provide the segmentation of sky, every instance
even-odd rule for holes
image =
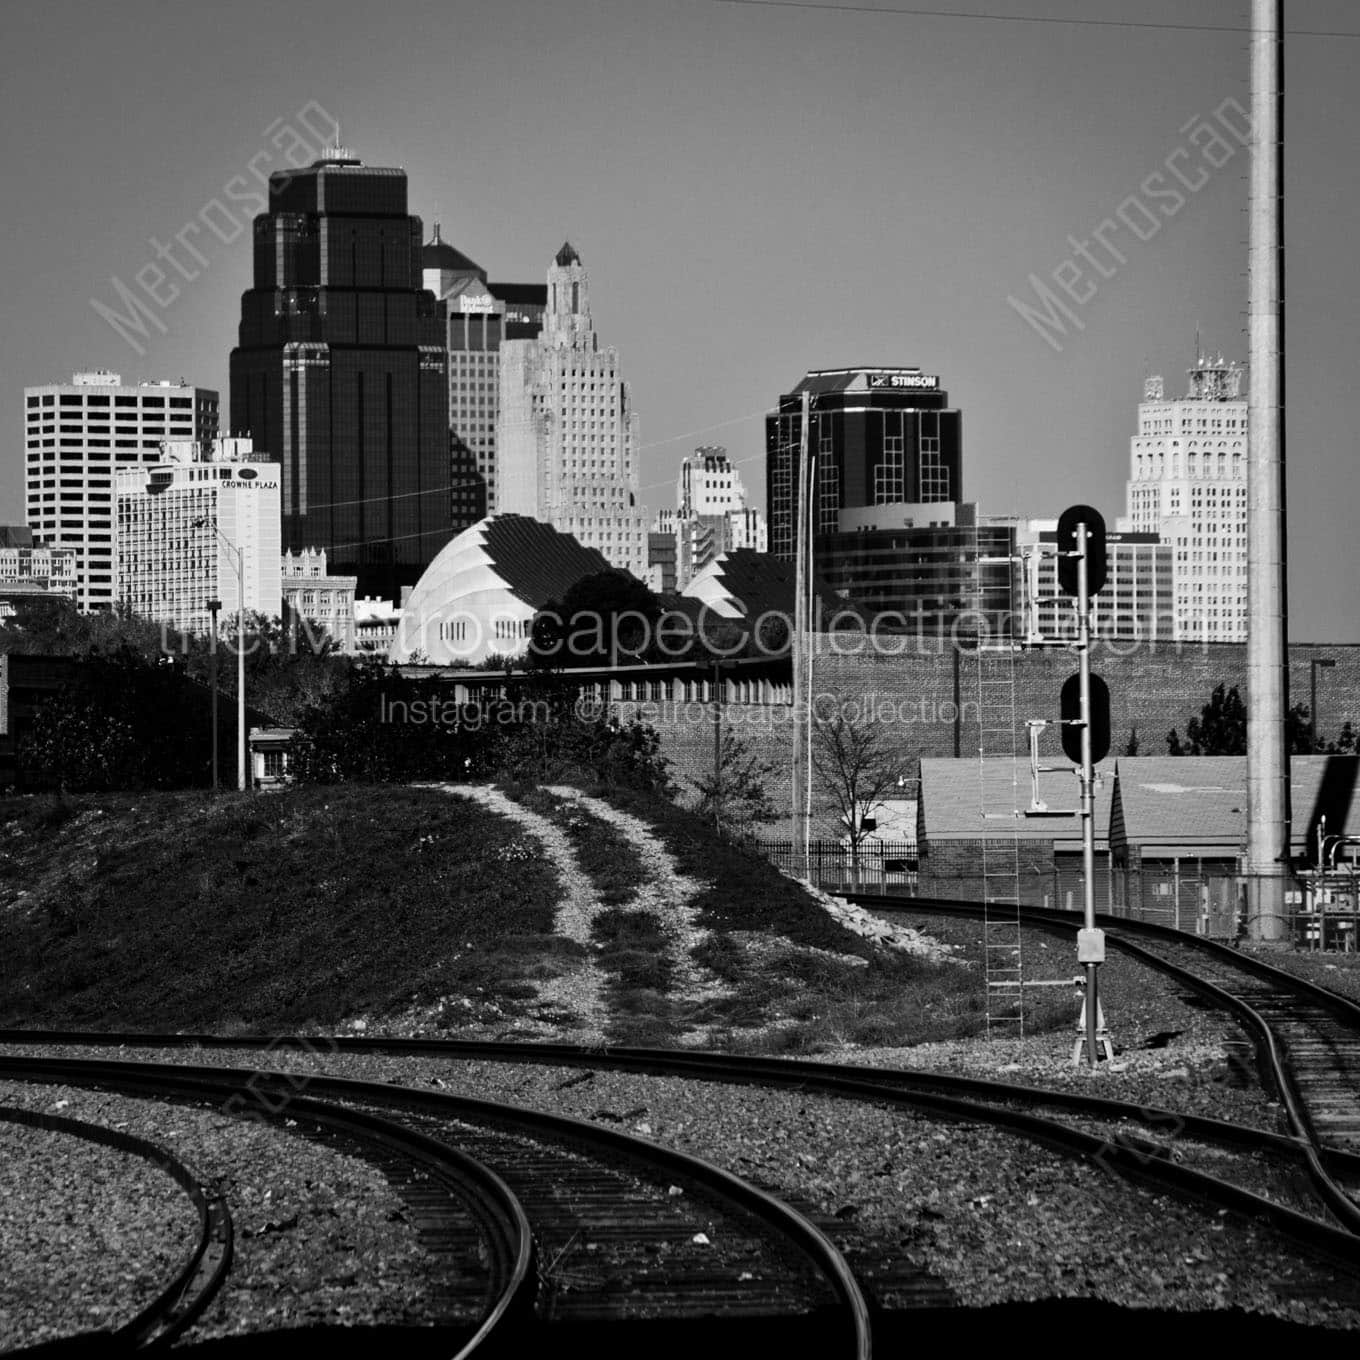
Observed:
[[[679,459],[699,444],[722,443],[739,463],[754,503],[764,504],[763,414],[811,368],[915,365],[937,375],[964,417],[964,495],[987,513],[1053,517],[1077,501],[1120,515],[1142,380],[1155,372],[1180,396],[1197,344],[1245,361],[1247,148],[1230,132],[1248,102],[1250,0],[933,0],[930,9],[973,18],[714,0],[326,0],[238,0],[234,5],[140,0],[101,5],[10,6],[0,70],[0,167],[7,190],[0,359],[0,521],[23,522],[23,388],[102,366],[131,380],[178,376],[228,395],[227,364],[249,275],[253,186],[338,120],[345,142],[367,163],[407,170],[411,210],[500,280],[539,281],[563,239],[575,243],[588,270],[600,343],[617,347],[641,421],[643,498],[653,510],[672,504]],[[1360,541],[1354,508],[1360,281],[1350,243],[1360,211],[1355,132],[1360,123],[1360,16],[1351,0],[1287,0],[1286,89],[1288,491],[1291,634],[1297,641],[1360,642]],[[148,264],[167,271],[140,353],[92,305],[124,311],[114,279],[132,289]],[[1065,303],[1048,322],[1035,283]],[[154,240],[168,245],[184,272],[157,256]],[[185,229],[198,258],[173,243]]]

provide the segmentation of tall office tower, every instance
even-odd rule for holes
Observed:
[[[271,211],[255,219],[254,287],[243,295],[238,347],[231,354],[231,431],[250,435],[282,463],[283,545],[290,550],[325,549],[332,572],[358,575],[361,590],[397,598],[451,537],[446,314],[444,306],[422,287],[421,221],[407,213],[407,176],[399,169],[368,167],[338,146],[308,168],[271,175]]]
[[[682,590],[691,578],[723,553],[746,547],[763,553],[768,547],[767,527],[760,511],[746,506],[746,493],[740,475],[721,446],[703,446],[682,461],[677,486],[677,509],[661,511],[652,525],[652,534],[668,534],[675,538],[674,558],[675,588]],[[648,550],[654,560],[662,550],[654,543]]]
[[[116,574],[118,602],[135,613],[185,631],[208,634],[212,623],[207,601],[220,600],[223,618],[235,615],[242,608],[275,619],[281,612],[280,467],[254,451],[248,438],[226,438],[203,443],[168,441],[161,462],[152,467],[121,470],[115,476],[116,512]]]
[[[54,547],[73,549],[76,555],[76,605],[83,612],[110,609],[115,601],[114,566],[113,478],[116,469],[160,463],[165,440],[212,440],[218,432],[218,392],[182,383],[152,382],[125,385],[119,375],[102,370],[73,375],[71,383],[26,388],[26,479],[27,523],[35,534]]]
[[[547,273],[548,303],[540,339],[506,339],[501,346],[500,401],[497,425],[497,511],[528,515],[575,537],[582,546],[599,550],[613,566],[630,571],[641,580],[647,577],[648,548],[645,512],[638,503],[637,422],[615,348],[600,349],[590,315],[587,272],[569,242],[561,247]]]
[[[1156,533],[1174,549],[1176,637],[1183,640],[1241,642],[1247,634],[1248,404],[1242,393],[1244,371],[1239,364],[1201,355],[1189,372],[1189,389],[1184,399],[1166,399],[1162,377],[1148,377],[1138,412],[1138,433],[1132,438],[1127,496],[1128,513],[1118,525],[1129,530]]]
[[[766,419],[767,485],[770,549],[775,555],[792,560],[797,512],[795,474],[801,438],[801,397],[807,391],[810,401],[808,452],[815,460],[813,536],[857,531],[870,521],[880,527],[928,521],[941,511],[920,509],[961,500],[961,411],[951,408],[937,377],[915,369],[860,368],[810,371]]]
[[[1010,635],[1011,573],[1006,561],[1014,545],[1014,527],[978,522],[975,504],[962,502],[961,411],[951,407],[938,377],[914,368],[851,368],[809,372],[766,418],[767,480],[770,550],[777,557],[794,560],[803,392],[808,393],[814,571],[829,587],[872,612],[900,614],[911,631],[936,637],[961,627],[993,636]]]
[[[496,456],[495,431],[499,393],[500,346],[503,339],[535,339],[540,333],[547,292],[545,285],[489,283],[486,271],[441,238],[439,223],[434,226],[432,240],[422,248],[424,287],[446,303],[448,313],[449,417],[453,440],[452,513],[456,532],[496,510]]]
[[[1092,599],[1092,630],[1097,639],[1127,641],[1173,640],[1175,633],[1174,549],[1153,532],[1112,531],[1107,534],[1107,573],[1105,585]],[[1015,523],[1015,549],[1024,569],[1015,573],[1017,626],[1015,636],[1031,644],[1046,642],[1075,642],[1079,634],[1075,600],[1061,591],[1058,581],[1057,520],[1004,520],[988,517],[985,524]]]

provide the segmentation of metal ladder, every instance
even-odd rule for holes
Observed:
[[[1005,638],[996,649],[977,649],[979,811],[982,824],[981,880],[984,911],[984,963],[987,1037],[1024,1037],[1024,985],[1019,883],[1018,820],[1022,813],[1016,714],[1014,644]],[[1004,796],[1007,759],[1009,763],[1009,804]],[[1010,823],[1008,832],[1001,829],[1004,822]]]

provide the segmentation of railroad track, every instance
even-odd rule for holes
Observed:
[[[192,1251],[167,1284],[130,1319],[111,1330],[109,1342],[121,1349],[136,1350],[169,1345],[200,1317],[226,1280],[232,1258],[234,1235],[229,1207],[223,1198],[199,1182],[187,1165],[165,1148],[118,1129],[17,1106],[0,1106],[0,1121],[60,1133],[107,1146],[153,1163],[178,1183],[190,1201],[198,1219],[198,1236]]]
[[[450,1061],[469,1060],[621,1071],[743,1086],[778,1087],[908,1109],[931,1116],[997,1126],[1159,1189],[1268,1221],[1297,1240],[1353,1265],[1360,1261],[1360,1238],[1332,1221],[1320,1219],[1310,1180],[1310,1156],[1320,1161],[1325,1176],[1360,1183],[1360,1156],[1338,1148],[1314,1152],[1303,1139],[1248,1126],[1075,1092],[1056,1091],[967,1077],[782,1059],[738,1058],[703,1052],[474,1041],[332,1037],[287,1041],[268,1036],[240,1037],[0,1031],[0,1044],[115,1045],[165,1051],[184,1048],[273,1051],[302,1041],[310,1054],[388,1054]],[[823,1218],[817,1224],[862,1269],[898,1294],[918,1292],[924,1306],[947,1306],[950,1298],[923,1276],[878,1278],[884,1267],[855,1240],[854,1227]],[[387,1086],[384,1094],[419,1108],[428,1098],[423,1093]],[[323,1077],[293,1074],[286,1079],[311,1091]],[[1224,1149],[1239,1159],[1225,1175]]]
[[[1111,946],[1172,977],[1236,1015],[1253,1038],[1262,1079],[1279,1098],[1289,1132],[1301,1148],[1311,1178],[1328,1210],[1351,1232],[1360,1234],[1360,1176],[1352,1159],[1360,1150],[1360,1006],[1344,997],[1223,944],[1187,935],[1170,927],[1099,914],[1096,923],[1106,930]],[[897,912],[981,916],[983,906],[949,901],[856,894],[850,899],[861,905]],[[1022,906],[1019,919],[1032,926],[1069,935],[1080,921],[1075,913]]]
[[[458,1157],[469,1167],[496,1167],[496,1179],[533,1229],[538,1270],[511,1289],[502,1283],[495,1308],[460,1354],[514,1354],[532,1313],[535,1325],[605,1321],[801,1319],[828,1354],[867,1360],[871,1350],[868,1307],[849,1266],[820,1229],[773,1196],[702,1160],[582,1121],[477,1099],[333,1077],[309,1076],[300,1095],[297,1074],[249,1069],[9,1056],[0,1058],[0,1077],[117,1089],[181,1100],[208,1100],[243,1115],[261,1112],[333,1127],[351,1136],[381,1132],[385,1145],[422,1146],[427,1154]]]

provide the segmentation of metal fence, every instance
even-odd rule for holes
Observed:
[[[1279,944],[1300,951],[1355,951],[1360,944],[1360,866],[1351,865],[1327,874],[1300,873],[1269,880],[1204,867],[1201,871],[1111,868],[1098,874],[1097,909],[1114,915],[1161,924],[1207,938],[1233,943],[1259,933]],[[755,841],[752,845],[782,870],[807,879],[829,892],[874,891],[975,902],[998,890],[994,876],[921,874],[915,843],[868,841],[855,852],[842,842],[813,841],[806,856],[789,841]],[[1071,881],[1056,871],[1052,874],[1020,874],[1013,889],[1022,904],[1071,911],[1078,921],[1083,907],[1080,877]],[[1260,932],[1247,928],[1253,915],[1267,928]]]
[[[917,852],[915,842],[891,842],[874,839],[864,842],[855,852],[843,842],[820,840],[810,842],[806,858],[802,846],[789,841],[755,840],[752,846],[770,859],[778,868],[799,878],[807,879],[828,891],[916,891],[918,875]]]

